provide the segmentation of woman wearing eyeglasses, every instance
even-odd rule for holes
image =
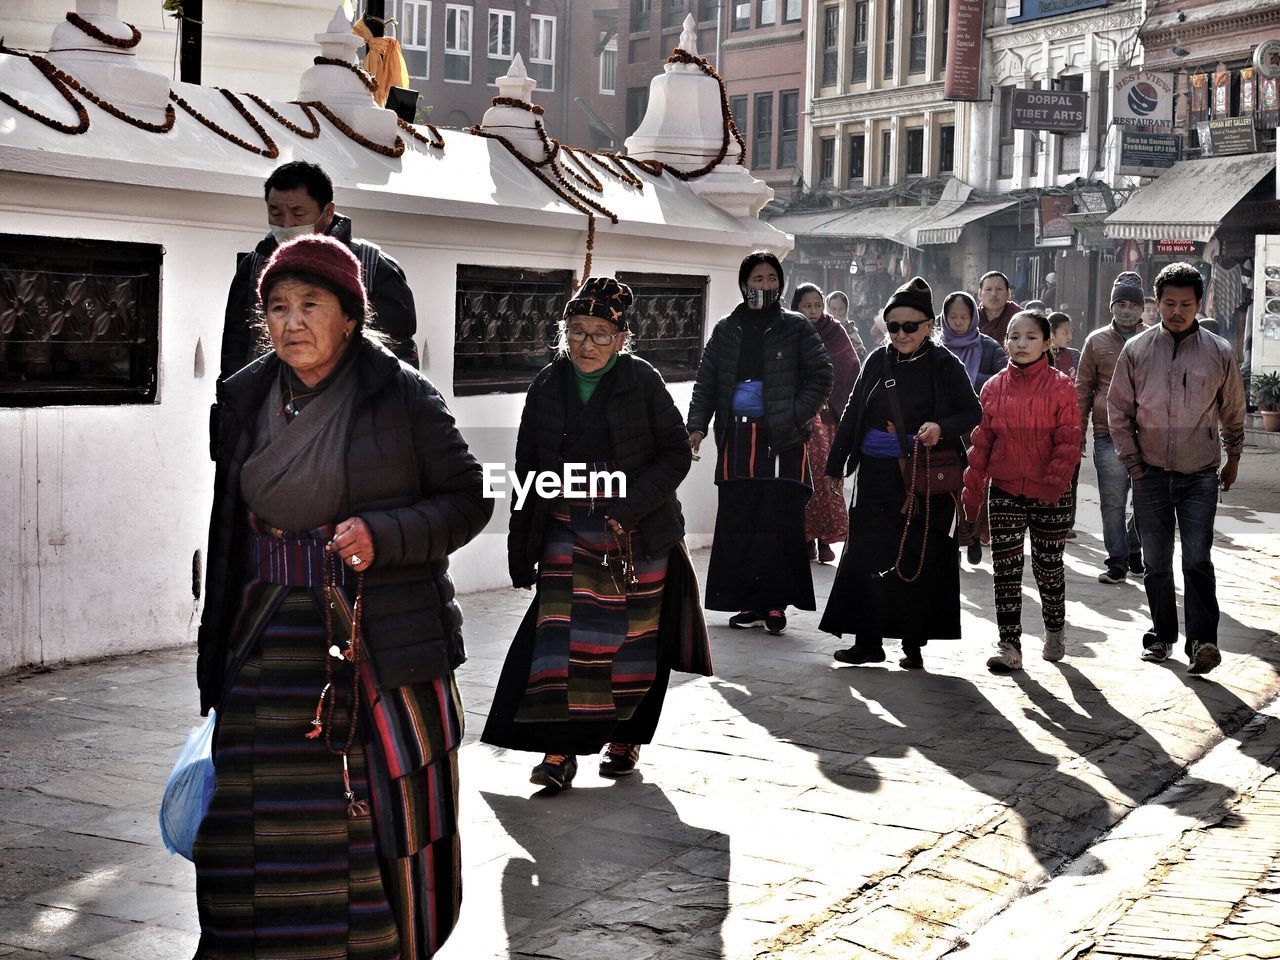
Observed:
[[[632,290],[612,278],[589,278],[565,308],[557,357],[537,375],[527,394],[516,443],[515,472],[523,481],[548,473],[563,478],[570,465],[583,480],[548,497],[533,483],[522,507],[513,498],[508,540],[508,564],[513,586],[538,588],[504,664],[482,740],[498,747],[544,753],[529,780],[555,793],[571,785],[577,772],[577,755],[604,751],[598,772],[614,779],[635,771],[641,745],[652,741],[672,668],[709,676],[711,663],[695,575],[683,540],[684,526],[676,489],[690,468],[691,450],[682,419],[657,369],[628,352],[627,310],[633,301]],[[596,473],[623,477],[593,484],[589,478]]]
[[[844,552],[820,626],[833,635],[854,634],[853,646],[835,651],[836,660],[857,666],[885,661],[884,638],[901,638],[903,654],[898,664],[905,669],[923,668],[922,649],[929,640],[960,638],[959,558],[952,530],[957,510],[953,491],[908,496],[913,464],[903,450],[915,458],[916,472],[925,469],[924,449],[931,457],[953,450],[964,460],[963,438],[981,420],[981,406],[960,360],[932,340],[934,310],[931,288],[918,276],[897,289],[881,311],[890,341],[868,355],[838,428],[827,466],[827,475],[840,476],[857,471],[857,496],[850,512],[851,542]]]
[[[815,610],[811,571],[804,540],[804,512],[813,488],[807,445],[811,422],[826,401],[833,387],[833,370],[820,334],[804,316],[782,308],[779,299],[784,280],[782,266],[773,254],[759,250],[748,255],[740,265],[738,279],[743,301],[714,327],[701,358],[688,414],[689,440],[696,456],[714,417],[718,506],[707,579],[706,608],[739,612],[728,620],[730,628],[745,629],[761,626],[774,636],[786,631],[786,606]]]

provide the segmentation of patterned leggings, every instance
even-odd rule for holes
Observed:
[[[1024,556],[1024,534],[1029,527],[1033,574],[1039,590],[1045,628],[1048,632],[1062,630],[1065,618],[1065,583],[1063,552],[1067,532],[1071,526],[1075,503],[1069,489],[1056,504],[1047,506],[1021,495],[1012,495],[992,484],[989,497],[989,509],[996,617],[1000,640],[1020,645]]]

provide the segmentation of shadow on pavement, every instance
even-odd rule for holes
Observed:
[[[685,823],[659,786],[645,781],[641,772],[605,788],[569,789],[557,795],[542,791],[529,797],[481,792],[498,823],[528,855],[507,859],[501,882],[501,904],[509,935],[510,956],[564,957],[721,958],[723,950],[721,927],[727,915],[731,856],[726,835]]]

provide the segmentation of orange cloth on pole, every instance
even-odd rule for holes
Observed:
[[[409,81],[407,66],[398,40],[392,37],[374,37],[362,20],[357,20],[353,26],[353,33],[365,41],[369,48],[364,64],[364,69],[372,75],[378,86],[373,95],[379,106],[384,106],[388,97],[390,88],[394,86],[408,87]]]

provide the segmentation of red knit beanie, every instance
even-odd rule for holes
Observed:
[[[257,289],[259,303],[279,278],[291,274],[303,274],[312,276],[347,294],[361,305],[361,315],[351,319],[361,321],[367,308],[367,299],[362,282],[360,262],[343,243],[327,235],[310,234],[293,239],[278,247],[268,261],[260,276]]]

